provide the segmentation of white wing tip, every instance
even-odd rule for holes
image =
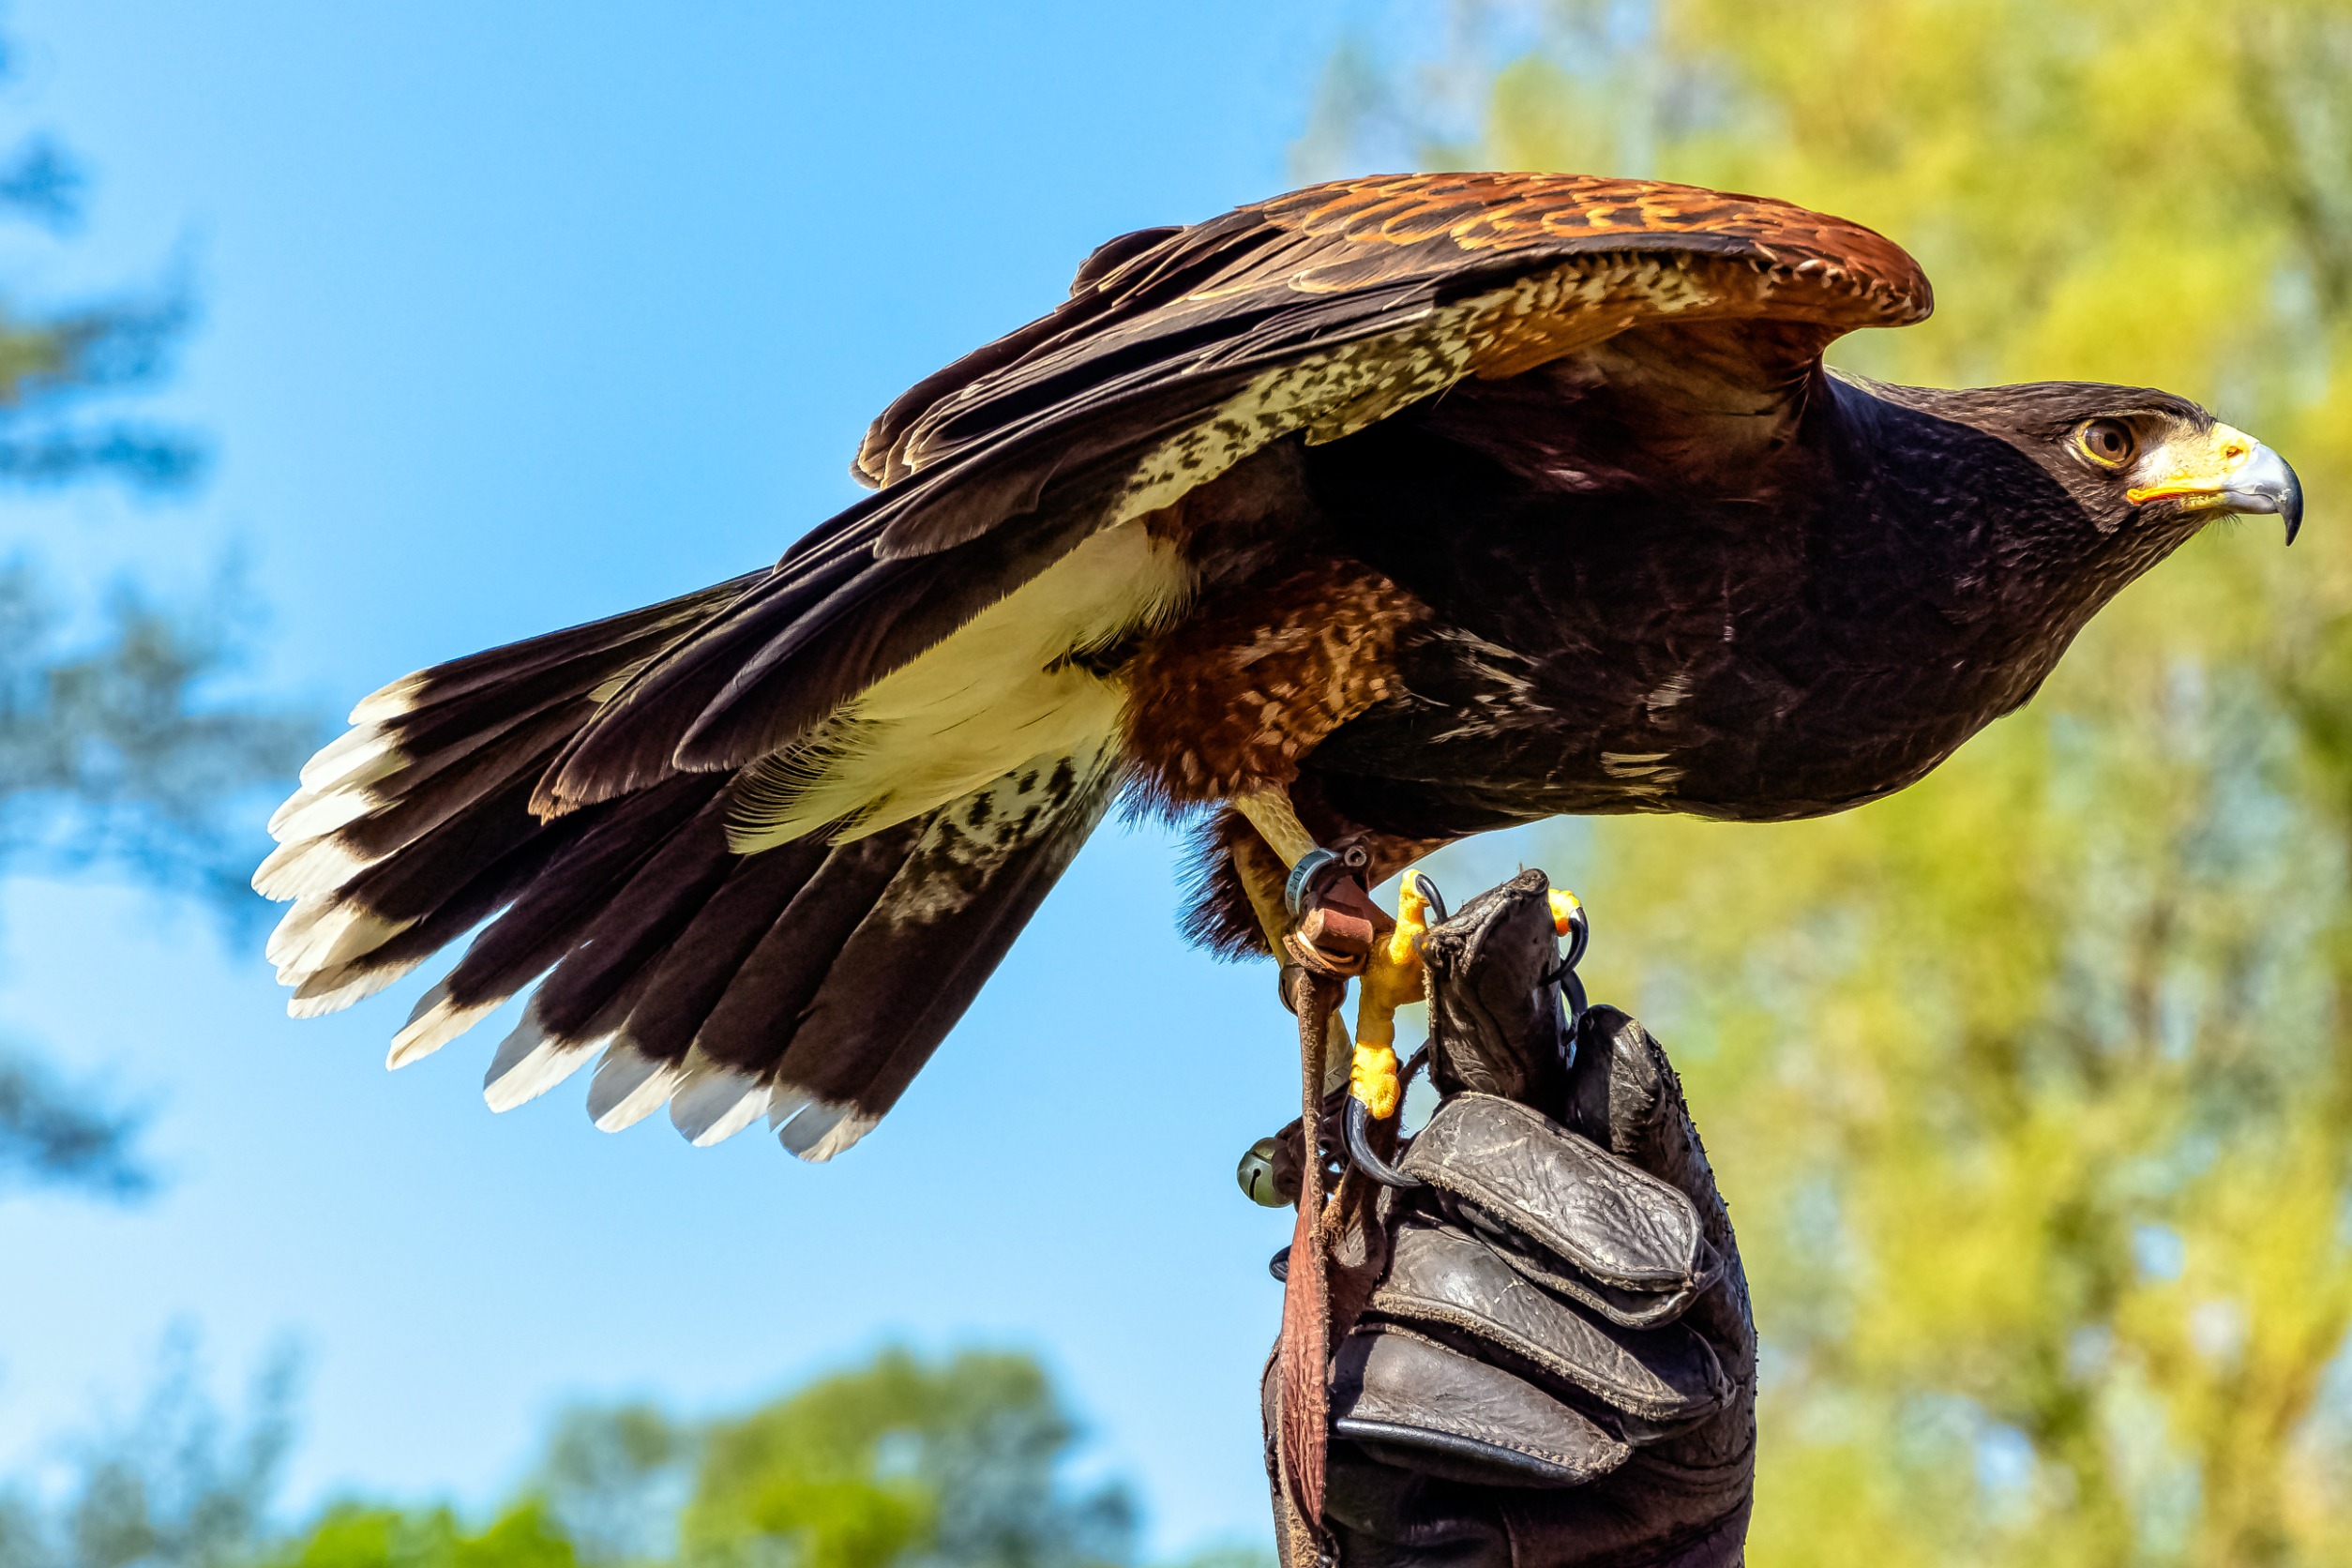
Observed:
[[[430,988],[420,999],[408,1022],[394,1037],[387,1053],[386,1069],[396,1070],[434,1052],[498,1007],[499,1000],[460,1006],[450,1002],[445,980]]]
[[[588,1110],[596,1129],[611,1134],[632,1126],[665,1105],[686,1076],[681,1066],[645,1056],[624,1040],[608,1048],[588,1091]]]
[[[298,777],[304,791],[321,794],[334,788],[356,788],[373,782],[400,769],[408,761],[395,737],[374,723],[353,727],[306,761]]]
[[[279,807],[267,823],[267,831],[281,844],[311,839],[332,832],[375,811],[384,802],[366,785],[337,785],[321,792],[300,789]]]
[[[423,959],[417,958],[384,965],[328,988],[318,988],[318,976],[305,983],[287,1003],[289,1016],[297,1018],[315,1018],[344,1009],[380,991],[415,969]]]
[[[264,957],[277,966],[280,983],[302,987],[321,973],[347,965],[382,945],[415,922],[387,920],[354,903],[338,903],[328,895],[297,902],[281,920],[265,945]]]
[[[517,1028],[503,1041],[484,1078],[483,1097],[490,1110],[504,1113],[546,1093],[585,1064],[593,1054],[593,1041],[569,1046],[547,1036],[534,1009],[528,1011]]]
[[[769,1108],[770,1088],[751,1077],[693,1057],[691,1052],[686,1079],[672,1095],[670,1113],[673,1126],[696,1148],[712,1147],[744,1130]]]
[[[807,1163],[825,1163],[855,1144],[877,1124],[878,1118],[857,1112],[851,1104],[822,1100],[799,1094],[800,1106],[777,1126],[778,1142],[788,1151]],[[776,1098],[780,1104],[788,1092],[778,1088]]]
[[[355,727],[377,723],[413,711],[415,698],[426,683],[426,672],[418,671],[402,677],[379,688],[361,700],[351,712],[347,722]]]
[[[335,890],[376,861],[354,854],[333,837],[316,837],[279,845],[264,859],[252,877],[252,886],[259,895],[275,901],[294,900]]]

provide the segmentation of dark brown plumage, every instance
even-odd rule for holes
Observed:
[[[2189,402],[2159,392],[2074,384],[1939,393],[1832,376],[1819,354],[1842,332],[1922,319],[1928,285],[1899,248],[1860,227],[1759,198],[1569,175],[1392,176],[1312,188],[1197,226],[1124,235],[1090,256],[1063,307],[921,383],[874,422],[855,468],[878,493],[804,537],[775,567],[680,601],[424,671],[367,701],[274,824],[285,840],[256,885],[298,902],[271,947],[302,1013],[348,1004],[504,906],[395,1043],[394,1063],[430,1049],[545,974],[490,1076],[494,1106],[529,1098],[604,1047],[590,1108],[610,1127],[668,1104],[680,1129],[704,1142],[766,1113],[793,1151],[821,1159],[853,1141],[902,1091],[1114,797],[1209,811],[1245,789],[1287,788],[1316,832],[1367,831],[1386,871],[1450,838],[1560,812],[1673,810],[1760,821],[1829,812],[1902,788],[2032,692],[2090,613],[2217,513],[2300,510],[2284,463]],[[1223,855],[1240,837],[1229,814],[1208,823],[1211,865],[1192,928],[1229,949],[1260,942]]]

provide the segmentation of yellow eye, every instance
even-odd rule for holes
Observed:
[[[2119,468],[2129,463],[2137,452],[2138,441],[2132,429],[2122,421],[2103,418],[2088,422],[2077,433],[2077,445],[2084,454],[2102,466]]]

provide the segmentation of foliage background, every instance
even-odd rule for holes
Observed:
[[[141,574],[122,573],[94,606],[54,584],[37,555],[43,541],[22,504],[29,493],[110,482],[147,499],[183,496],[201,476],[209,452],[201,435],[145,415],[140,404],[173,369],[192,309],[184,278],[60,305],[18,290],[0,293],[0,495],[8,504],[0,529],[0,875],[101,869],[206,900],[240,935],[252,932],[260,907],[246,885],[254,839],[249,815],[315,742],[318,717],[268,698],[220,689],[249,654],[254,606],[232,561],[196,594],[163,597]],[[140,1116],[119,1095],[68,1084],[32,1045],[0,1038],[0,1195],[27,1186],[64,1186],[126,1199],[145,1195],[155,1180],[134,1147]],[[69,239],[82,223],[87,179],[75,157],[50,133],[28,130],[0,159],[0,245],[14,247],[28,229],[50,240]],[[18,74],[17,47],[0,38],[0,85]]]
[[[1376,24],[1335,61],[1302,158],[1316,172],[1394,162],[1597,171],[1769,192],[1863,221],[1911,248],[1940,289],[1937,317],[1922,328],[1847,339],[1832,362],[1889,380],[1942,385],[2073,378],[2159,384],[2197,398],[2288,454],[2305,478],[2317,549],[2283,553],[2267,529],[2213,528],[2099,618],[2034,704],[1992,727],[1928,781],[1889,801],[1819,823],[1762,827],[1616,818],[1554,838],[1544,853],[1579,870],[1599,919],[1594,990],[1636,1005],[1675,1051],[1741,1229],[1767,1343],[1762,1476],[1752,1561],[1766,1564],[2324,1563],[2352,1559],[2352,619],[2341,534],[2352,452],[2352,8],[2334,1],[1676,0],[1563,4],[1461,6],[1403,53]]]
[[[1024,1353],[969,1349],[927,1359],[894,1347],[729,1416],[687,1422],[651,1403],[572,1404],[556,1413],[520,1485],[477,1517],[442,1502],[404,1503],[344,1494],[291,1529],[279,1515],[278,1491],[291,1441],[298,1356],[284,1346],[260,1367],[240,1412],[225,1412],[211,1395],[194,1335],[183,1330],[170,1339],[138,1410],[79,1434],[61,1476],[44,1486],[23,1479],[0,1486],[0,1568],[1123,1568],[1135,1560],[1137,1503],[1123,1483],[1073,1478],[1082,1435],[1039,1363]],[[1181,1568],[1261,1568],[1260,1554],[1245,1550],[1196,1556]]]

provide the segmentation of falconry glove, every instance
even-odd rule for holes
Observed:
[[[1731,1226],[1666,1053],[1635,1020],[1606,1006],[1563,1018],[1560,965],[1543,873],[1530,871],[1473,901],[1425,939],[1432,1021],[1428,1065],[1442,1103],[1388,1174],[1415,1185],[1385,1187],[1370,1209],[1378,1235],[1355,1252],[1371,1274],[1369,1295],[1334,1285],[1334,1300],[1358,1302],[1351,1324],[1334,1323],[1321,1552],[1346,1568],[1709,1568],[1741,1562],[1753,1484],[1755,1334]]]

